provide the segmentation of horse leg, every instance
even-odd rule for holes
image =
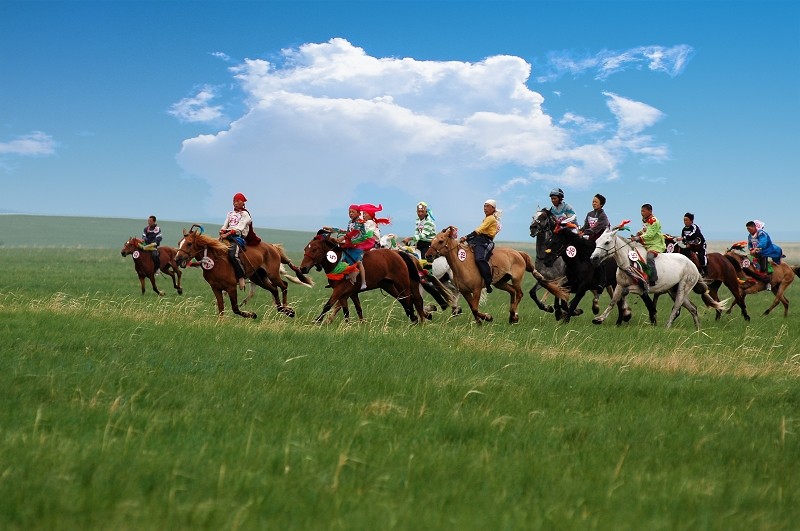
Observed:
[[[253,312],[243,311],[239,308],[238,304],[238,300],[237,285],[233,285],[235,286],[227,291],[230,301],[231,307],[233,312],[238,315],[245,318],[252,318],[254,319],[258,316]]]
[[[143,275],[139,275],[139,278],[141,287],[141,291],[142,295],[144,295],[146,291],[145,284],[145,276]]]
[[[618,317],[615,325],[621,325],[623,321],[628,323],[632,317],[632,313],[630,309],[627,304],[627,299],[623,299],[617,303],[618,311]]]
[[[353,303],[356,310],[357,316],[358,314],[359,321],[364,321],[363,311],[358,292],[356,290],[350,297]]]
[[[592,311],[594,315],[598,314],[600,310],[599,303],[599,299],[602,292],[602,290],[600,290],[594,289],[596,290],[592,290],[593,296],[592,307]]]
[[[600,315],[595,317],[592,321],[593,324],[602,324],[608,316],[614,307],[619,301],[624,300],[624,296],[628,294],[623,292],[625,291],[621,284],[617,284],[612,295],[611,301],[605,310]]]
[[[157,287],[155,280],[155,276],[156,275],[152,274],[148,276],[148,277],[151,283],[153,291],[155,292],[160,296],[164,296],[165,294],[164,292],[159,290]]]
[[[709,295],[715,302],[720,302],[718,290],[722,283],[722,281],[718,280],[714,280],[708,284],[708,289]],[[722,310],[715,310],[716,315],[715,320],[720,320],[722,314]]]
[[[169,262],[165,266],[161,267],[161,271],[165,274],[170,276],[172,280],[174,289],[175,289],[180,296],[183,292],[182,288],[180,284],[182,274],[178,268],[172,266]]]
[[[564,318],[564,323],[569,323],[571,315],[580,315],[575,312],[577,307],[581,301],[585,294],[587,290],[583,289],[578,289],[575,295],[569,305],[567,309],[566,314]]]
[[[530,297],[532,298],[539,309],[552,314],[555,310],[552,305],[545,305],[543,301],[538,298],[537,293],[540,286],[538,281],[531,289],[529,292]],[[545,297],[548,296],[546,292]]]
[[[509,317],[509,324],[516,324],[519,322],[518,307],[519,302],[522,298],[522,289],[517,285],[506,282],[501,282],[495,285],[499,289],[508,292],[510,296]]]
[[[224,313],[224,300],[222,295],[222,291],[217,288],[211,287],[214,294],[217,306],[218,312],[218,316],[222,316]]]
[[[651,298],[648,293],[644,292],[640,294],[640,297],[645,304],[646,308],[647,308],[650,322],[652,325],[656,325],[657,321],[657,307],[655,303]]]

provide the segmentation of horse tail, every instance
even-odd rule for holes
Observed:
[[[564,277],[552,280],[548,280],[540,273],[536,270],[532,259],[528,253],[522,251],[518,251],[524,260],[525,262],[526,271],[531,273],[540,285],[557,298],[568,302],[570,293],[568,289],[564,287]]]
[[[312,287],[314,284],[313,280],[309,277],[303,274],[299,267],[292,263],[281,244],[274,244],[275,248],[278,250],[282,264],[289,266],[296,276],[296,278],[289,276],[281,267],[281,276],[288,281],[308,287]]]
[[[791,266],[791,265],[789,266],[795,274],[796,275],[800,277],[800,266]]]
[[[420,282],[420,269],[419,262],[409,254],[401,251],[394,251],[399,255],[406,265],[411,283],[414,285],[414,283],[419,284]]]
[[[695,293],[700,294],[703,301],[706,306],[721,312],[727,311],[730,302],[730,298],[717,302],[710,296],[709,289],[705,281],[701,278],[694,287],[693,290]]]

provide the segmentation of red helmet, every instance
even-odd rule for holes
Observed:
[[[239,201],[246,202],[247,200],[247,198],[241,193],[236,193],[233,197],[233,201]]]

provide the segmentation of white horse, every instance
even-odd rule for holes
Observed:
[[[616,277],[617,283],[611,302],[604,312],[593,319],[593,323],[602,324],[619,300],[624,300],[628,293],[632,292],[640,295],[648,309],[651,323],[656,324],[656,308],[648,293],[658,294],[668,292],[674,300],[672,311],[665,327],[669,328],[683,306],[691,313],[697,330],[701,327],[696,306],[689,300],[689,294],[692,290],[701,295],[706,306],[722,311],[726,310],[728,301],[717,302],[713,300],[697,268],[688,257],[677,253],[659,253],[654,261],[658,274],[656,285],[648,287],[647,282],[637,275],[634,264],[639,262],[640,253],[631,241],[622,238],[617,234],[621,227],[606,230],[596,241],[596,247],[590,258],[596,266],[608,258],[614,258],[618,268]]]

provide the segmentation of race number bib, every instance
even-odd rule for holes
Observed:
[[[466,260],[467,254],[466,250],[462,249],[459,249],[457,254],[459,261],[463,262]]]
[[[338,258],[335,252],[331,250],[326,253],[326,258],[330,263],[334,264],[338,262]]]
[[[675,244],[673,243],[668,243],[666,247],[666,251],[669,253],[673,253],[674,252]]]
[[[211,258],[207,256],[203,258],[202,258],[200,262],[202,268],[206,270],[211,270],[214,266],[215,264],[212,258]]]
[[[570,258],[574,258],[577,254],[577,248],[571,245],[566,248],[566,255]]]
[[[134,251],[132,255],[134,259],[138,259],[140,255],[140,253],[137,249],[136,251]]]
[[[628,254],[628,258],[632,261],[636,262],[639,260],[639,256],[637,252],[635,250],[631,250]]]
[[[746,258],[742,260],[742,268],[750,268],[751,266],[752,265],[750,260]]]

